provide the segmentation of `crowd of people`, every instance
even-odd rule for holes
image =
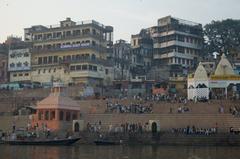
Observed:
[[[95,132],[100,132],[102,128],[102,122],[100,121],[98,122],[94,122],[96,123],[92,124],[88,122],[87,125],[87,130],[88,132],[92,132],[97,133]]]
[[[231,107],[229,108],[229,112],[233,115],[237,117],[240,117],[240,107],[236,106]]]
[[[117,125],[112,126],[114,125],[109,125],[108,131],[110,132],[108,133],[142,133],[147,131],[149,127],[149,123],[142,124],[140,123],[125,123]]]
[[[172,128],[172,133],[177,134],[185,134],[189,135],[193,134],[206,135],[216,134],[217,132],[217,127],[207,128],[197,128],[194,126],[190,127],[190,126],[185,127],[187,128]]]
[[[151,104],[147,105],[139,104],[141,103],[137,104],[124,105],[117,102],[116,103],[108,102],[107,101],[106,107],[107,105],[106,112],[109,112],[113,113],[111,112],[122,113],[132,113],[139,114],[148,113],[152,113],[153,111],[153,105]]]

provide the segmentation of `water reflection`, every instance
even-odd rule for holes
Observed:
[[[1,158],[8,159],[235,159],[239,158],[240,154],[240,147],[182,147],[148,146],[97,146],[91,145],[87,146],[83,145],[75,146],[62,146],[58,147],[46,146],[11,146],[1,145],[0,150]]]

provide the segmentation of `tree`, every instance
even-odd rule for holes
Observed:
[[[240,20],[226,19],[227,20],[217,21],[213,21],[209,24],[205,25],[204,30],[205,37],[206,41],[205,42],[205,48],[207,52],[211,54],[214,52],[224,53],[228,54],[233,57],[234,56],[236,56],[236,53],[240,53]]]

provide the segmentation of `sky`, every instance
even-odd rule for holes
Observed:
[[[142,28],[146,28],[157,25],[157,19],[170,15],[180,18],[200,23],[204,25],[211,22],[213,20],[221,20],[229,18],[236,19],[240,19],[240,0],[0,0],[0,17],[1,21],[0,26],[0,42],[4,42],[8,36],[15,35],[13,36],[24,37],[24,29],[36,25],[49,25],[58,24],[60,20],[65,20],[68,16],[74,21],[91,20],[95,20],[105,25],[110,25],[114,27],[114,41],[121,39],[128,41],[130,41],[131,35],[139,33]]]

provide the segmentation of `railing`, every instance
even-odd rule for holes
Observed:
[[[61,64],[68,64],[81,63],[85,63],[100,64],[109,66],[113,65],[113,62],[108,60],[100,59],[96,59],[86,58],[84,59],[78,59],[64,60],[60,60],[56,63],[46,63],[38,64],[37,62],[33,62],[32,64],[33,68],[35,66],[47,66],[45,65],[49,66],[53,66]]]
[[[64,51],[72,50],[85,49],[94,49],[98,51],[106,51],[106,48],[102,47],[103,46],[89,44],[87,45],[79,45],[75,44],[77,45],[68,45],[62,46],[59,48],[43,48],[37,49],[39,48],[34,48],[30,51],[33,53],[42,53],[49,52]]]
[[[47,38],[45,37],[37,39],[33,39],[33,42],[44,42],[48,41],[61,40],[72,39],[77,38],[81,38],[92,37],[97,38],[103,40],[104,40],[104,37],[103,36],[98,34],[88,33],[83,34],[81,33],[82,34],[77,34],[63,35],[56,37],[51,37]]]
[[[87,21],[82,21],[76,22],[76,25],[74,26],[83,25],[87,25],[92,24],[96,25],[105,29],[107,27],[102,24],[94,20],[85,20]],[[61,25],[59,24],[54,24],[52,25],[43,26],[47,29],[50,29],[61,28]],[[42,31],[41,29],[40,31]]]

